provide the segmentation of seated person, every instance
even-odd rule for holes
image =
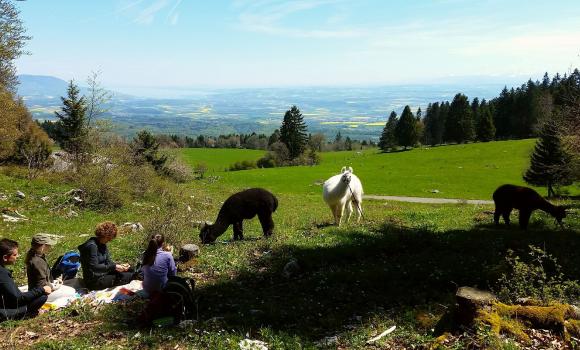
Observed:
[[[32,238],[31,247],[25,258],[26,271],[28,280],[28,290],[32,290],[36,287],[41,287],[48,286],[53,287],[53,279],[49,265],[44,254],[51,249],[51,247],[57,243],[55,239],[50,235],[40,233],[34,235]]]
[[[33,317],[37,315],[40,308],[47,300],[47,295],[51,293],[53,289],[49,286],[37,287],[31,289],[24,293],[19,290],[12,277],[12,272],[5,267],[8,265],[13,265],[19,256],[18,249],[18,243],[9,239],[0,239],[0,320],[15,319],[26,317]]]
[[[176,266],[173,257],[170,252],[165,249],[168,248],[164,245],[165,239],[163,234],[152,234],[148,247],[143,256],[143,289],[151,296],[163,289],[167,283],[169,276],[176,276]]]
[[[97,225],[94,236],[79,246],[80,260],[83,273],[84,282],[87,288],[91,290],[98,290],[126,284],[132,281],[133,276],[133,272],[128,272],[131,267],[127,264],[117,264],[112,261],[106,244],[117,236],[117,227],[114,223],[106,221]]]

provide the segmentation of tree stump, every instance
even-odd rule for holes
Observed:
[[[471,325],[477,313],[477,310],[483,307],[491,305],[497,298],[496,296],[489,292],[470,287],[460,287],[456,293],[456,298],[458,306],[456,312],[456,321],[462,325]]]
[[[191,260],[199,255],[199,248],[197,245],[193,244],[186,244],[180,248],[179,252],[179,256],[178,260],[183,263],[187,262]]]

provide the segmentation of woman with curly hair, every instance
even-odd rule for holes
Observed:
[[[112,222],[107,221],[98,224],[95,231],[95,236],[86,241],[78,247],[80,254],[80,260],[83,272],[83,276],[86,287],[92,290],[98,290],[121,285],[129,283],[133,277],[133,273],[129,272],[130,266],[127,264],[117,264],[112,261],[106,244],[117,237],[117,226]]]

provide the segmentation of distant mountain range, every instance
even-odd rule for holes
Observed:
[[[359,87],[250,88],[246,89],[182,89],[176,90],[157,88],[158,96],[172,96],[173,98],[138,97],[114,92],[110,105],[110,112],[104,117],[111,120],[117,127],[117,132],[124,135],[131,135],[144,128],[153,132],[195,136],[200,134],[211,135],[234,133],[269,133],[279,127],[285,111],[293,105],[298,105],[311,132],[321,132],[332,138],[338,132],[356,139],[378,139],[388,116],[393,109],[400,114],[405,105],[410,105],[415,113],[418,106],[425,110],[428,103],[439,101],[452,100],[454,95],[459,92],[465,93],[470,99],[476,97],[488,99],[498,96],[504,84],[497,83],[463,84],[450,83],[440,84]],[[68,82],[51,76],[21,75],[18,91],[36,119],[55,119],[54,112],[60,110],[61,104],[60,97],[66,95]],[[86,89],[81,88],[81,93],[86,93]]]

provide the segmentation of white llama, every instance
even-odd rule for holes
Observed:
[[[357,176],[353,174],[353,170],[352,167],[343,167],[340,174],[331,177],[323,183],[323,197],[325,201],[329,206],[332,212],[336,224],[340,227],[344,211],[346,206],[346,221],[348,222],[353,211],[352,206],[353,201],[358,213],[357,223],[360,221],[362,214],[362,198],[363,190],[361,182]]]

